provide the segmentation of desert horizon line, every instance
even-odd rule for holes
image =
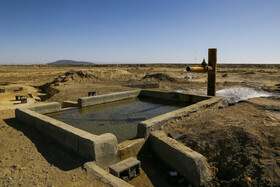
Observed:
[[[97,61],[93,62],[85,60],[78,60],[60,59],[62,60],[58,60],[51,62],[32,62],[28,63],[24,62],[2,63],[0,63],[0,66],[4,65],[79,65],[78,62],[87,63],[89,64],[79,64],[82,65],[104,65],[109,64],[107,65],[114,64],[199,64],[203,61],[201,59],[201,62],[197,60],[195,61],[170,61],[150,62],[131,62],[111,61]],[[218,64],[280,64],[280,60],[279,62],[270,62],[262,61],[258,62],[246,61],[219,61],[218,59]],[[72,61],[73,63],[74,64],[50,64],[59,61]],[[76,61],[78,63],[76,64],[75,63]],[[207,58],[206,61],[207,63]]]
[[[1,64],[0,62],[0,66],[5,65],[90,65],[106,65],[123,64],[136,64],[134,65],[141,64],[199,64],[202,62],[183,62],[179,61],[171,62],[130,62],[97,62],[81,61],[84,62],[88,62],[92,64],[58,64],[40,63],[5,63]],[[280,60],[279,62],[234,62],[236,61],[228,62],[224,62],[218,61],[218,64],[280,64]],[[80,61],[75,61],[78,62],[82,62]]]

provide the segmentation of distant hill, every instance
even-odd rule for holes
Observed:
[[[48,63],[46,64],[53,65],[66,65],[64,64],[71,65],[87,65],[94,64],[94,63],[82,61],[67,60],[59,60],[54,62]]]

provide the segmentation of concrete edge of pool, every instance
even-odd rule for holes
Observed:
[[[149,137],[149,143],[151,148],[156,155],[168,165],[173,168],[192,184],[192,185],[197,186],[205,186],[211,181],[213,177],[207,160],[204,156],[179,142],[169,137],[161,130],[158,130],[151,133]]]
[[[40,112],[42,108],[46,107],[44,111],[53,112],[58,110],[59,103],[53,102],[55,103],[50,103],[31,107],[23,109],[15,109],[16,118],[23,123],[28,124],[42,132],[44,134],[50,137],[56,141],[60,144],[84,157],[88,160],[95,160],[99,166],[104,167],[111,164],[115,162],[117,150],[117,139],[113,134],[107,133],[98,136],[79,129],[71,126],[67,124],[44,115]]]
[[[142,96],[176,101],[189,102],[198,102],[189,106],[140,122],[137,128],[137,135],[140,139],[140,141],[136,140],[130,143],[124,142],[118,145],[116,136],[110,133],[106,133],[101,135],[95,135],[76,128],[62,122],[43,115],[43,114],[61,111],[61,105],[56,102],[33,106],[26,108],[16,109],[15,113],[18,120],[26,124],[29,124],[58,142],[62,145],[74,151],[83,157],[86,157],[89,161],[93,161],[100,167],[104,168],[116,162],[117,158],[122,159],[131,156],[136,156],[150,135],[161,128],[167,121],[181,117],[197,111],[200,109],[208,107],[218,103],[223,99],[220,97],[213,97],[185,94],[174,92],[167,92],[147,90],[136,90],[134,91],[120,92],[111,94],[89,97],[79,98],[77,103],[79,108],[83,107],[137,97]],[[164,154],[178,154],[176,152],[181,151],[180,157],[187,157],[181,159],[187,161],[183,164],[187,166],[194,163],[199,167],[202,162],[192,161],[196,158],[192,158],[194,151],[189,148],[183,150],[190,150],[192,154],[187,154],[181,150],[177,150],[173,153],[172,149],[162,147]],[[209,178],[212,178],[200,168],[193,172],[199,173],[194,182],[193,179],[183,175],[188,181],[192,181],[193,185],[200,184],[206,184]],[[172,164],[166,163],[179,172],[182,167],[182,163]],[[206,162],[205,168],[209,168],[207,161]],[[164,144],[169,144],[165,141],[160,141]],[[160,138],[155,136],[151,139]],[[167,161],[160,157],[162,161]],[[129,152],[125,150],[129,148]],[[130,153],[124,156],[128,152]]]

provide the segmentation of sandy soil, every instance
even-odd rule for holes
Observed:
[[[82,168],[83,163],[80,158],[71,156],[72,154],[66,154],[69,153],[46,137],[42,136],[38,131],[31,129],[15,120],[14,110],[0,110],[0,135],[1,139],[0,144],[0,186],[106,186],[101,182],[92,176],[87,174]]]
[[[101,186],[106,185],[93,176],[89,176],[82,168],[83,160],[77,156],[60,147],[36,131],[14,120],[14,109],[35,103],[55,101],[62,102],[66,100],[76,101],[78,97],[87,96],[88,91],[96,91],[101,94],[144,88],[152,82],[156,87],[152,89],[178,91],[187,93],[206,94],[206,73],[187,73],[183,66],[110,66],[106,67],[76,66],[0,66],[0,88],[5,88],[7,93],[0,93],[0,186]],[[205,155],[217,176],[214,181],[214,185],[257,185],[261,186],[265,185],[274,186],[280,185],[279,147],[280,143],[279,135],[279,98],[262,98],[252,100],[227,107],[216,109],[209,108],[166,125],[166,133],[174,131],[184,134],[179,141]],[[280,94],[280,65],[273,68],[269,67],[223,67],[218,69],[217,82],[217,89],[233,87],[248,87],[260,90],[265,90]],[[14,99],[16,95],[23,95],[28,96],[28,104],[22,104]],[[153,186],[152,182],[146,181],[143,186]],[[13,91],[23,86],[23,91],[15,92]],[[180,78],[186,75],[190,77]]]

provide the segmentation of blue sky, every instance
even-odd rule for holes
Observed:
[[[207,58],[208,48],[218,48],[218,63],[225,63],[235,62],[240,63],[280,63],[280,0],[274,0],[138,0],[4,0],[0,0],[0,64],[22,64],[45,63],[63,59],[68,59],[107,63],[156,63],[160,62],[171,63],[182,62],[186,63],[201,62],[203,58]]]

